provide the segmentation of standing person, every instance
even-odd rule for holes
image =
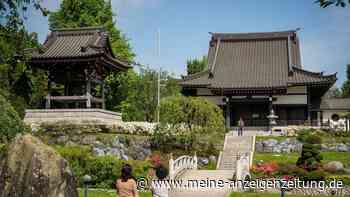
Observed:
[[[137,184],[135,180],[132,175],[132,167],[128,164],[126,164],[122,167],[121,172],[121,178],[119,178],[116,182],[116,186],[118,197],[139,197],[139,195],[137,189]]]
[[[168,170],[161,164],[159,164],[155,169],[155,174],[158,179],[152,181],[151,188],[152,193],[152,197],[169,197],[169,190],[170,186],[167,180],[165,180],[168,174]]]
[[[238,128],[239,126],[238,131],[238,136],[242,136],[243,134],[244,122],[241,116],[238,122]]]

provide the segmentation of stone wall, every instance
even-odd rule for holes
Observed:
[[[261,140],[256,142],[256,150],[257,152],[266,153],[284,153],[297,152],[301,152],[302,148],[302,143],[300,142],[295,138],[287,138],[286,140],[280,141],[273,139]],[[337,143],[327,144],[323,143],[322,145],[321,143],[321,151],[326,152],[346,152],[350,151],[350,144],[341,143]]]
[[[114,124],[122,121],[120,113],[110,111],[101,109],[95,109],[43,109],[27,110],[24,118],[24,122],[30,125],[33,124],[39,124],[44,123],[64,121],[78,124],[87,122],[92,123],[94,122],[98,124]]]

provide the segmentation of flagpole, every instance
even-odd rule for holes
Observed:
[[[160,86],[161,76],[161,72],[160,55],[160,29],[158,29],[157,34],[157,56],[159,67],[158,75],[157,90],[157,121],[159,124],[160,118]]]

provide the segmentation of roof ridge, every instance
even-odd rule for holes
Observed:
[[[263,32],[245,32],[237,33],[239,32],[234,33],[226,32],[208,32],[212,35],[239,35],[254,34],[266,34],[281,33],[293,33],[297,31],[298,30],[286,30],[284,31],[279,31]]]
[[[307,70],[297,67],[293,66],[293,71],[294,69],[300,71],[301,71],[305,73],[310,75],[314,75],[322,77],[331,77],[336,76],[337,72],[332,74],[327,75],[323,75],[323,72],[314,72]]]
[[[58,32],[73,31],[77,31],[92,30],[104,30],[105,32],[105,27],[103,26],[91,26],[87,27],[77,27],[65,28],[61,28],[51,29],[51,32]]]
[[[210,73],[210,71],[211,70],[207,69],[190,75],[184,76],[183,79],[184,81],[189,80],[195,79],[201,77],[202,75]]]

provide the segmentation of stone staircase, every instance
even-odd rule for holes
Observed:
[[[236,166],[236,162],[240,153],[254,151],[254,137],[252,136],[234,136],[230,134],[227,134],[225,138],[224,146],[223,150],[220,154],[218,163],[217,168],[219,170],[230,170],[234,171]]]
[[[240,153],[254,151],[255,138],[251,136],[235,136],[231,134],[233,133],[228,133],[225,137],[224,147],[220,154],[216,170],[188,170],[183,173],[178,179],[185,180],[220,180],[227,181],[231,180],[235,174],[236,167],[237,157]],[[169,196],[174,197],[224,197],[228,197],[233,188],[226,187],[222,188],[198,188],[174,189],[170,191]]]

